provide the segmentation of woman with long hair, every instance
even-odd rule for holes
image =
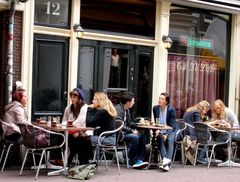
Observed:
[[[85,102],[85,98],[83,93],[81,89],[79,88],[75,88],[68,94],[70,95],[71,103],[65,109],[63,118],[62,123],[63,125],[67,125],[67,123],[69,120],[73,121],[73,125],[77,127],[86,127],[86,121],[87,109],[88,107],[86,103]],[[74,157],[78,152],[78,147],[77,145],[78,141],[77,141],[79,137],[83,137],[87,134],[85,133],[79,132],[69,131],[69,148],[70,154],[68,160],[68,166],[71,164]]]
[[[183,119],[183,121],[189,125],[191,125],[186,128],[188,129],[186,134],[189,135],[192,140],[194,140],[196,139],[196,135],[194,127],[194,124],[195,122],[206,121],[208,120],[207,112],[208,112],[210,108],[210,104],[207,101],[203,100],[189,108],[188,108],[184,114]],[[207,164],[207,162],[205,159],[205,153],[206,153],[205,149],[203,149],[198,152],[198,154],[197,159],[198,163]]]
[[[237,118],[234,112],[230,109],[226,107],[222,100],[218,99],[217,100],[216,99],[212,105],[212,117],[209,123],[209,125],[214,126],[218,125],[216,126],[230,127],[239,128],[239,123]],[[239,130],[234,131],[233,129],[231,132],[232,140],[239,141],[240,141],[240,134]]]
[[[92,104],[90,105],[87,113],[86,124],[89,127],[99,127],[98,132],[92,136],[88,136],[80,138],[79,138],[78,142],[78,147],[81,153],[79,156],[80,164],[84,164],[88,163],[88,154],[91,153],[92,149],[97,146],[99,135],[103,132],[113,130],[115,129],[115,117],[117,116],[117,112],[111,101],[110,101],[108,97],[105,93],[101,92],[96,92],[93,99]],[[105,144],[115,144],[116,139],[116,135],[110,135],[105,137],[104,137],[102,142]]]
[[[203,121],[208,120],[207,117],[207,112],[208,112],[210,108],[210,104],[206,101],[204,100],[200,102],[187,109],[185,113],[184,112],[183,121],[186,123],[194,127],[194,123],[199,121]],[[191,139],[196,139],[196,136],[194,128],[188,127],[188,132]]]

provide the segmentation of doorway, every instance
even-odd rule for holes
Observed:
[[[81,40],[79,43],[79,53],[78,76],[78,87],[81,87],[86,97],[86,102],[91,104],[94,92],[99,91],[107,93],[115,105],[117,102],[116,96],[120,91],[127,90],[132,91],[135,95],[136,104],[133,109],[135,116],[147,117],[151,117],[152,80],[153,60],[153,48],[149,47],[135,45],[123,44],[108,42],[88,40]]]
[[[33,74],[32,97],[32,120],[35,121],[36,117],[45,116],[63,116],[63,112],[66,106],[67,102],[67,86],[68,64],[68,38],[59,37],[53,36],[40,35],[36,34],[34,38],[34,43]]]

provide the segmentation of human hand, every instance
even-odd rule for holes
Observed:
[[[138,131],[136,129],[132,131],[134,135],[135,134],[138,134]]]
[[[88,107],[93,108],[95,107],[93,106],[95,105],[91,104],[89,105],[88,106]]]
[[[160,134],[160,130],[156,130],[155,132],[156,136]]]

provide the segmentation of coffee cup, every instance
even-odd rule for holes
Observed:
[[[51,127],[56,127],[57,126],[57,122],[55,121],[51,121]]]
[[[72,120],[68,120],[67,124],[68,126],[72,126],[73,125],[73,121]]]
[[[39,123],[40,123],[41,119],[40,118],[36,118],[36,122]]]

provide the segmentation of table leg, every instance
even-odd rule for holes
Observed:
[[[65,139],[66,139],[65,143],[64,158],[64,167],[63,167],[59,170],[48,172],[48,176],[57,175],[62,174],[60,173],[64,173],[65,177],[67,175],[67,171],[68,155],[68,134],[69,136],[68,131],[65,131]]]
[[[154,129],[153,131],[153,135],[151,141],[151,149],[149,159],[149,164],[147,168],[149,169],[150,168],[156,168],[158,164],[158,155],[159,153],[157,148],[156,150],[156,145],[157,147],[156,142],[157,142],[156,139],[156,135]]]
[[[228,160],[222,163],[218,164],[218,166],[223,167],[240,167],[240,163],[235,163],[235,162],[231,160],[232,151],[232,147],[231,142],[232,144],[231,132],[230,134],[230,138],[229,142],[230,140],[228,147]]]

